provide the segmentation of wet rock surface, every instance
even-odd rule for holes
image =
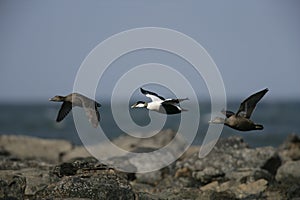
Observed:
[[[300,138],[292,134],[279,148],[270,147],[250,148],[241,137],[232,137],[219,140],[213,150],[206,157],[199,159],[197,147],[190,147],[184,155],[166,167],[156,171],[147,173],[131,173],[121,172],[113,166],[115,161],[138,169],[142,163],[129,161],[126,155],[113,159],[107,164],[101,163],[81,147],[75,147],[65,141],[40,139],[27,137],[9,136],[0,136],[0,199],[96,199],[202,199],[300,199]],[[169,131],[159,136],[145,141],[129,138],[123,136],[115,140],[115,144],[120,145],[124,149],[134,152],[145,152],[165,146],[173,137],[173,132]],[[184,142],[179,139],[176,148],[171,149],[171,155],[175,156]],[[16,143],[11,148],[12,142]],[[38,150],[34,152],[34,147]]]

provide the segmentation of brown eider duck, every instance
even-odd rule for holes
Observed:
[[[101,104],[83,95],[76,93],[72,93],[66,96],[58,96],[58,95],[54,97],[49,99],[49,101],[59,102],[63,102],[63,103],[59,111],[56,121],[59,122],[63,120],[71,110],[73,106],[83,107],[89,120],[89,121],[93,126],[95,128],[99,125],[100,117],[100,116],[98,109],[96,108],[101,106]]]
[[[210,123],[219,124],[223,124],[236,130],[242,131],[261,130],[264,128],[263,125],[257,124],[250,120],[250,117],[257,104],[261,99],[268,91],[268,88],[265,89],[260,91],[252,95],[243,101],[240,105],[239,110],[235,113],[231,111],[221,111],[226,117],[225,119],[220,117],[217,117],[209,122]]]

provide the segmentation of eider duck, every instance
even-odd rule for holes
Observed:
[[[265,89],[260,91],[252,95],[243,101],[240,105],[239,110],[235,113],[231,111],[224,111],[226,110],[220,111],[227,117],[224,119],[220,117],[217,117],[209,122],[210,123],[219,124],[223,124],[236,130],[242,131],[261,130],[264,128],[263,125],[257,124],[250,120],[251,115],[256,106],[256,105],[268,91],[268,88]]]
[[[71,110],[73,106],[83,107],[89,120],[89,121],[93,126],[95,128],[99,125],[100,117],[100,115],[97,108],[101,106],[101,104],[83,95],[76,93],[72,93],[66,96],[60,96],[58,95],[54,97],[49,99],[49,101],[59,102],[63,102],[63,103],[60,109],[57,117],[56,122],[59,122],[63,120]]]
[[[140,88],[141,93],[148,97],[153,101],[151,102],[147,102],[139,101],[132,105],[131,108],[142,108],[144,107],[150,110],[165,114],[169,114],[168,115],[181,113],[183,111],[188,111],[184,109],[183,109],[176,104],[178,104],[183,101],[186,100],[188,100],[188,98],[180,99],[166,99],[153,92],[145,90],[142,88]]]

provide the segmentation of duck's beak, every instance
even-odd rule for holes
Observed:
[[[57,101],[57,97],[56,96],[48,99],[50,100],[48,101],[52,101],[56,102]]]
[[[133,104],[131,107],[131,108],[135,108],[137,104]]]
[[[208,123],[213,124],[224,124],[225,119],[220,117],[215,117],[215,118],[210,120]]]

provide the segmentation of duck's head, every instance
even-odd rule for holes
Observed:
[[[65,97],[57,95],[55,96],[54,97],[49,99],[49,101],[59,102],[64,101]]]
[[[215,117],[215,118],[209,121],[209,123],[214,124],[224,124],[225,123],[225,119],[220,117]]]
[[[130,107],[132,108],[140,108],[147,107],[147,103],[142,101],[139,101],[137,102]]]

